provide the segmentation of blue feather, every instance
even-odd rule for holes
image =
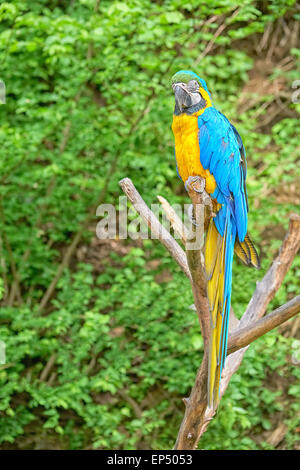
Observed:
[[[214,175],[218,189],[212,196],[216,198],[218,203],[223,204],[233,198],[234,202],[229,204],[236,224],[239,240],[243,241],[247,231],[247,196],[245,187],[246,169],[246,164],[244,147],[240,136],[235,128],[224,115],[213,107],[209,107],[198,118],[198,126],[199,130],[198,134],[200,150],[200,160],[204,169],[208,169]],[[220,214],[216,223],[219,233],[223,236],[225,225],[225,218]]]
[[[226,354],[227,350],[228,328],[228,324],[229,320],[231,299],[232,283],[232,266],[234,249],[234,245],[236,234],[235,222],[232,217],[231,212],[228,206],[226,211],[225,232],[225,265],[224,296],[222,316],[223,316],[222,323],[222,333],[220,337],[219,356],[218,361],[221,366],[221,372],[225,362]]]

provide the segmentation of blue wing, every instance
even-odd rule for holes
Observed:
[[[247,170],[245,151],[240,135],[235,128],[224,115],[213,107],[205,109],[203,114],[198,117],[198,131],[200,150],[200,158],[202,166],[210,171],[214,176],[217,184],[217,188],[211,196],[224,206],[218,212],[214,220],[219,233],[223,236],[225,227],[226,217],[226,210],[228,206],[235,224],[239,240],[243,241],[247,232],[247,214],[248,208],[247,195],[245,183]]]

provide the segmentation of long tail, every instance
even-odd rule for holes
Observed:
[[[231,298],[232,276],[232,266],[234,247],[236,235],[236,228],[235,223],[232,219],[229,208],[227,208],[225,219],[225,226],[223,236],[221,236],[215,225],[215,221],[211,219],[206,238],[205,253],[205,264],[208,281],[207,290],[211,313],[211,328],[209,358],[208,393],[208,405],[213,408],[218,404],[220,380],[225,361],[227,349],[227,338]]]

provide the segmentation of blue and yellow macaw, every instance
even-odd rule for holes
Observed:
[[[186,188],[193,186],[193,182],[200,176],[205,179],[205,190],[211,197],[216,215],[210,220],[205,240],[205,267],[207,278],[207,292],[211,316],[211,327],[209,352],[208,405],[214,407],[218,404],[220,379],[226,356],[227,340],[232,284],[232,265],[234,252],[247,265],[259,268],[260,262],[255,248],[247,232],[247,218],[248,206],[246,186],[246,158],[244,145],[238,132],[225,116],[213,106],[211,96],[204,80],[193,72],[184,70],[176,73],[172,78],[172,86],[175,96],[175,107],[172,126],[175,139],[175,151],[177,171]]]

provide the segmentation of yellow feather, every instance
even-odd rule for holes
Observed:
[[[220,339],[222,332],[222,306],[224,294],[224,274],[225,238],[225,234],[222,238],[216,228],[214,223],[210,223],[206,244],[205,256],[206,272],[212,277],[208,280],[207,289],[209,302],[211,313],[211,326],[212,328],[210,342],[210,347],[209,384],[209,403],[215,403],[218,393],[220,370],[219,358],[220,352]]]
[[[206,238],[205,249],[205,264],[207,279],[211,279],[212,274],[215,267],[217,256],[220,250],[221,242],[222,242],[222,238],[217,230],[212,218],[210,221]]]
[[[207,238],[205,255],[209,258],[205,256],[206,268],[207,272],[211,271],[211,277],[208,281],[207,286],[208,297],[211,314],[211,326],[212,328],[210,342],[210,354],[208,383],[209,403],[216,404],[219,394],[219,385],[221,369],[220,359],[224,345],[221,342],[223,330],[225,326],[223,320],[223,307],[225,276],[225,267],[226,229],[222,238],[213,223],[213,227],[209,226],[209,237]],[[213,249],[217,251],[217,254],[213,253]],[[218,248],[215,245],[220,241]]]
[[[172,128],[175,139],[175,150],[178,172],[184,183],[188,178],[190,176],[200,176],[206,179],[206,190],[210,195],[216,190],[216,182],[214,177],[209,170],[205,170],[202,165],[200,159],[200,149],[198,137],[198,116],[201,115],[208,106],[191,115],[183,114],[173,116]]]
[[[214,328],[211,333],[210,348],[210,366],[208,378],[209,384],[209,402],[211,403],[213,399],[214,392],[215,372],[215,371],[217,367],[217,360],[216,351],[214,346],[216,342],[216,328]]]
[[[250,238],[248,233],[247,233],[243,242],[240,242],[237,238],[235,242],[234,250],[236,254],[241,260],[241,261],[247,265],[251,265],[258,269],[260,268],[260,261],[256,250]]]
[[[223,240],[212,221],[209,228],[209,232],[207,236],[205,254],[205,266],[208,277],[207,292],[212,315],[213,324],[215,324],[216,314],[216,304],[218,304],[219,299],[223,292],[224,276],[222,276],[224,249],[224,242]],[[221,250],[220,248],[221,242],[222,243]]]
[[[235,242],[234,249],[235,253],[244,264],[248,265],[249,263],[249,258],[241,243],[240,243],[238,239],[237,238]]]
[[[245,242],[247,245],[250,252],[250,254],[251,264],[258,269],[260,268],[260,261],[256,250],[249,236],[249,234],[247,234],[245,238]]]

